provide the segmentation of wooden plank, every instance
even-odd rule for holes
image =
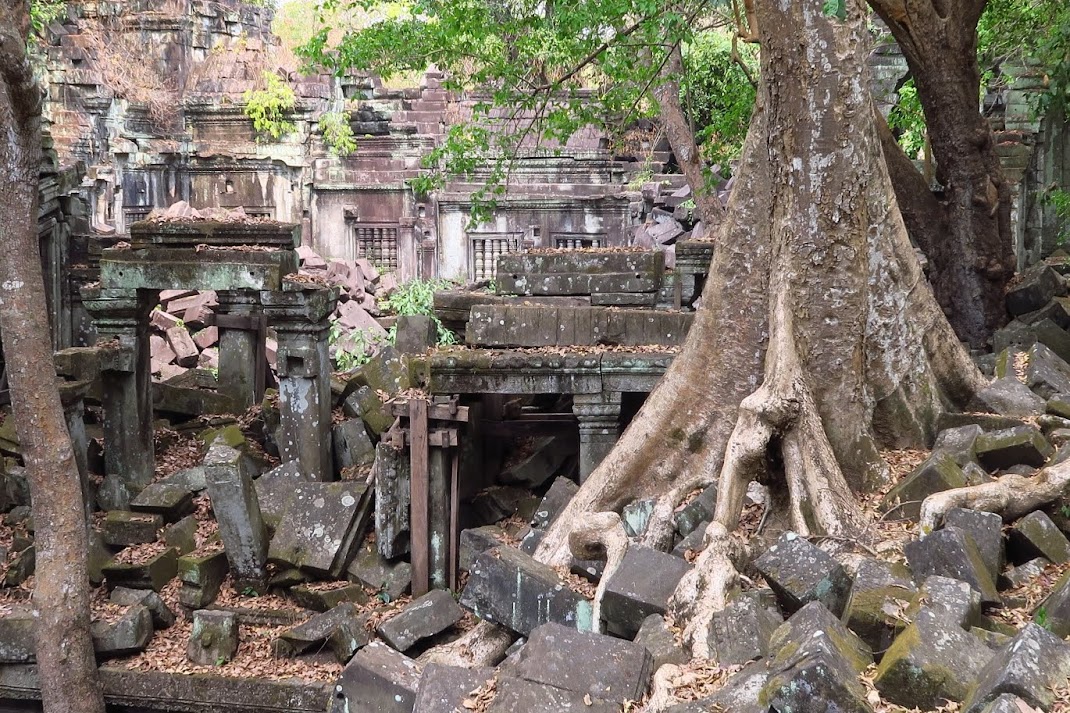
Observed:
[[[434,420],[467,422],[469,418],[469,411],[467,406],[452,406],[448,404],[429,404],[427,408],[427,417]],[[409,403],[404,400],[396,400],[390,403],[392,415],[406,417],[410,415]]]
[[[429,451],[427,422],[428,406],[427,401],[420,399],[413,399],[408,402],[410,453],[410,522],[411,544],[412,592],[414,598],[423,595],[429,590],[429,550],[430,544],[429,521]]]
[[[457,429],[437,429],[429,432],[428,441],[431,446],[443,448],[456,447],[458,444],[458,434]]]
[[[456,591],[459,583],[459,536],[460,532],[459,523],[459,473],[460,451],[452,448],[449,452],[451,464],[450,487],[450,503],[449,548],[448,552],[449,562],[449,589]]]

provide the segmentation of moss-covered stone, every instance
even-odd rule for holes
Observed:
[[[143,588],[150,588],[157,592],[161,591],[166,584],[176,576],[178,555],[174,548],[170,547],[142,563],[121,563],[113,561],[103,568],[105,582],[109,589],[119,586],[123,586],[136,589]]]
[[[1011,428],[984,434],[976,439],[975,448],[979,461],[989,472],[1004,469],[1021,464],[1038,467],[1043,465],[1054,449],[1037,428],[1030,426],[1018,426]]]
[[[906,477],[890,490],[882,502],[882,507],[890,512],[890,517],[918,520],[922,501],[931,494],[966,486],[966,477],[953,454],[948,452],[939,451],[934,453]]]

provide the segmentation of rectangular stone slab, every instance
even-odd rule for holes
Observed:
[[[197,252],[193,249],[177,249],[155,248],[139,250],[106,249],[101,258],[101,283],[111,288],[136,289],[166,289],[177,286],[200,290],[281,290],[283,276],[297,271],[297,254],[290,250],[266,252],[256,251],[218,250]]]

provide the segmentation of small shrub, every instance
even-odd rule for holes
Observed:
[[[320,117],[319,124],[324,142],[332,153],[343,156],[353,153],[357,147],[353,132],[349,122],[349,115],[345,112],[327,112]]]
[[[251,120],[258,135],[267,136],[275,140],[295,130],[295,124],[285,118],[286,113],[293,110],[296,104],[296,97],[292,88],[273,72],[264,71],[262,76],[265,82],[265,89],[246,91],[242,98],[246,105],[244,111]]]

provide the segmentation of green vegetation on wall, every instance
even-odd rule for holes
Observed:
[[[269,137],[275,141],[296,128],[293,123],[285,118],[287,113],[293,110],[296,104],[296,98],[292,88],[274,72],[264,71],[262,76],[266,86],[262,89],[246,91],[243,97],[245,104],[244,112],[252,120],[254,129],[260,137]]]

